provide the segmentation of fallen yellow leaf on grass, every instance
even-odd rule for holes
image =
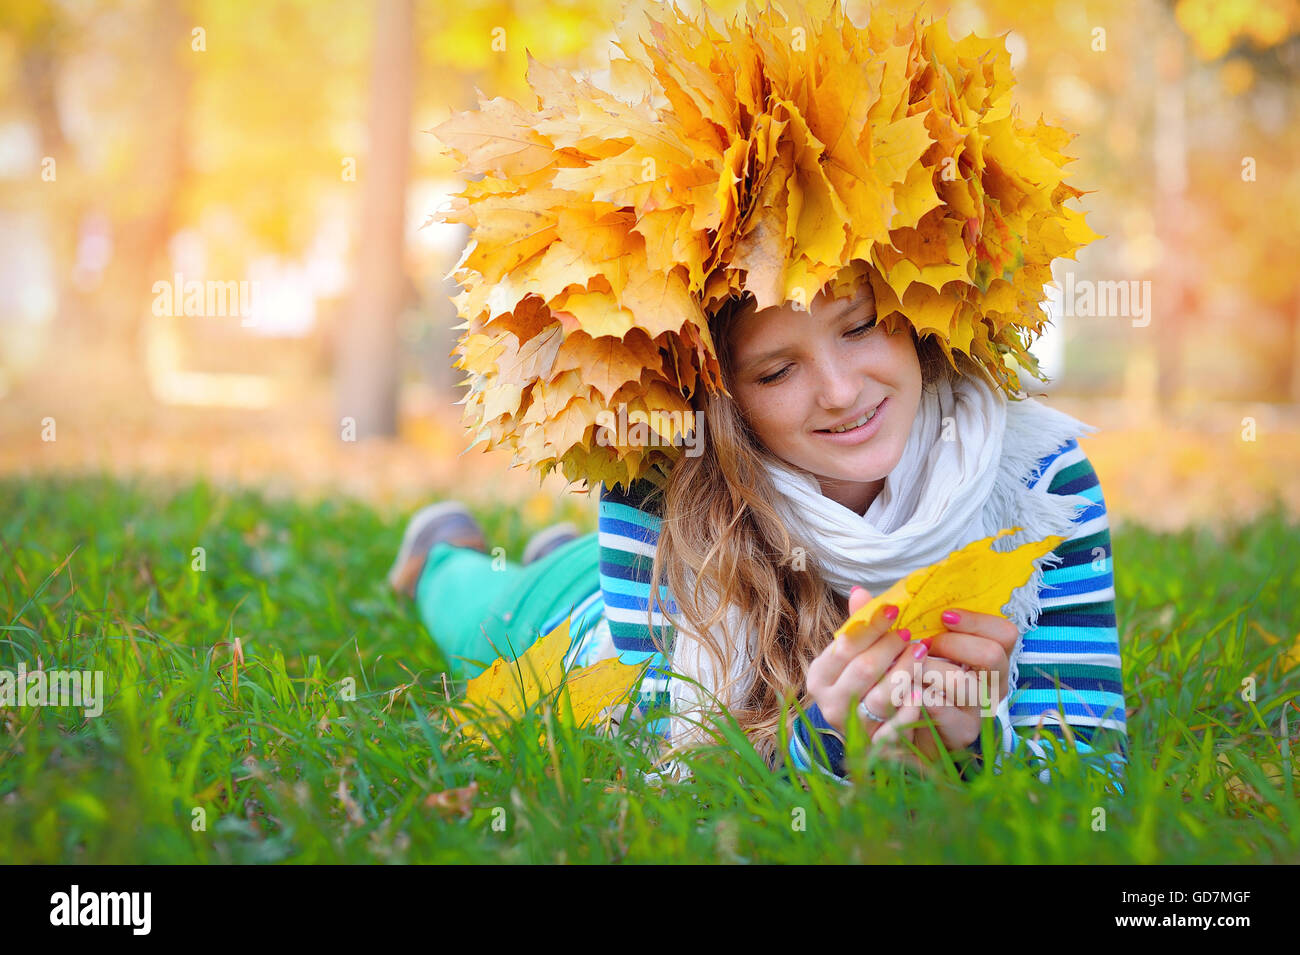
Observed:
[[[1006,553],[991,550],[994,539],[1018,532],[1021,528],[1011,528],[969,544],[930,566],[919,569],[870,601],[846,620],[836,633],[836,637],[853,635],[867,626],[879,607],[893,603],[900,608],[892,629],[909,629],[913,641],[936,636],[947,629],[940,618],[943,611],[953,608],[998,615],[1011,598],[1014,591],[1029,582],[1033,573],[1033,561],[1049,553],[1068,538],[1061,536],[1050,536],[1041,541],[1028,543]]]
[[[466,818],[472,815],[474,801],[477,797],[479,792],[479,785],[476,781],[465,787],[440,791],[431,793],[425,798],[424,807],[438,811],[443,816],[454,816]]]
[[[468,682],[465,703],[479,713],[475,719],[462,722],[460,728],[465,737],[486,744],[484,729],[488,726],[501,726],[518,719],[530,708],[547,699],[554,700],[558,719],[567,726],[581,727],[606,709],[628,699],[639,680],[644,665],[628,665],[615,658],[601,660],[591,666],[575,668],[565,675],[563,661],[570,647],[570,617],[537,641],[515,660],[497,659],[481,674]]]
[[[563,659],[570,646],[569,621],[567,617],[564,622],[532,645],[513,662],[499,657],[480,675],[467,682],[466,703],[480,705],[490,713],[498,713],[505,718],[516,719],[558,685],[563,675]]]
[[[608,658],[586,667],[574,669],[562,689],[559,710],[562,720],[567,720],[574,726],[583,726],[603,710],[626,700],[637,683],[643,666],[625,664],[616,658]]]
[[[1297,634],[1290,646],[1283,649],[1280,655],[1281,671],[1285,674],[1300,665],[1300,634]],[[1265,630],[1256,621],[1251,621],[1251,625],[1255,628],[1270,645],[1276,645],[1281,641],[1279,637]]]
[[[1288,673],[1293,669],[1300,665],[1300,634],[1297,634],[1295,639],[1283,655],[1282,662],[1282,668],[1284,673]]]
[[[1277,806],[1267,801],[1254,786],[1246,782],[1228,754],[1220,752],[1216,762],[1225,769],[1223,777],[1227,791],[1247,811],[1261,811],[1270,818],[1277,819],[1279,812]],[[1258,765],[1268,782],[1280,790],[1285,786],[1285,772],[1293,772],[1290,762],[1281,766],[1270,762],[1259,762]]]

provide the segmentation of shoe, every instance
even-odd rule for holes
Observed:
[[[408,523],[396,558],[387,576],[388,583],[396,592],[412,598],[429,553],[433,547],[442,542],[487,553],[487,543],[482,529],[463,504],[457,501],[445,501],[426,506],[415,514]]]
[[[530,564],[542,558],[559,547],[580,536],[578,528],[570,522],[564,522],[547,527],[531,537],[525,548],[522,558],[523,565]]]

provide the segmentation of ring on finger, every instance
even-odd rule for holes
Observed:
[[[885,718],[878,716],[868,708],[865,699],[858,704],[857,710],[860,715],[872,721],[880,723],[885,722]]]

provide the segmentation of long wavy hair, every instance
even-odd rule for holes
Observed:
[[[848,610],[790,534],[772,504],[778,494],[762,464],[773,457],[754,434],[735,399],[724,394],[704,394],[695,404],[706,425],[699,455],[680,457],[656,497],[662,521],[651,575],[652,613],[658,608],[677,631],[675,640],[699,638],[723,684],[706,688],[722,700],[759,753],[772,765],[778,759],[783,703],[792,697],[807,708],[806,670],[844,620]],[[933,388],[938,379],[981,373],[976,363],[956,352],[954,369],[932,337],[919,338],[912,330],[925,388]],[[711,318],[710,327],[727,391],[732,391],[732,334],[738,315],[752,300],[748,296],[731,298]],[[747,688],[737,700],[727,677],[743,639],[753,669],[746,676]],[[663,580],[679,612],[672,614],[657,600]],[[727,607],[737,607],[743,633],[732,633],[727,624]]]

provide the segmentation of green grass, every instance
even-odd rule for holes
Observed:
[[[884,767],[849,786],[769,772],[743,742],[700,755],[692,782],[656,787],[639,774],[651,768],[636,739],[566,731],[540,711],[504,735],[487,754],[473,751],[452,734],[439,654],[408,605],[393,598],[383,581],[402,527],[355,503],[294,504],[197,485],[175,491],[99,479],[22,481],[0,480],[0,666],[103,670],[109,700],[99,719],[70,707],[0,708],[0,862],[638,862],[665,861],[1135,863],[1276,862],[1300,860],[1300,820],[1291,750],[1281,731],[1287,709],[1291,737],[1300,721],[1300,668],[1284,673],[1282,655],[1300,630],[1300,533],[1275,513],[1219,538],[1201,529],[1170,536],[1126,528],[1114,535],[1132,754],[1123,796],[1106,791],[1100,777],[1066,758],[1046,786],[1022,766],[963,780]],[[516,557],[529,530],[516,514],[482,513],[490,535]],[[429,804],[429,795],[470,786],[463,813]],[[237,637],[245,654],[236,678],[231,649]],[[1255,701],[1242,700],[1242,680],[1254,676]],[[192,570],[194,547],[205,548],[206,570]]]

